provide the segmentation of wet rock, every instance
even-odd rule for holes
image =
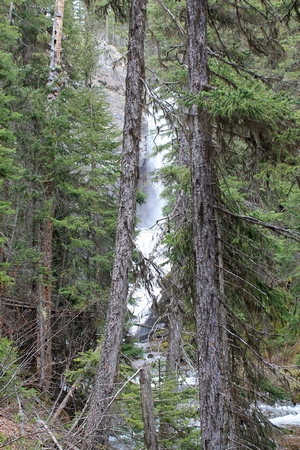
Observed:
[[[100,48],[101,53],[98,61],[98,65],[95,78],[95,84],[100,86],[104,89],[109,107],[114,119],[115,124],[119,130],[123,130],[124,118],[125,93],[126,73],[126,58],[113,46],[101,41]],[[142,140],[140,148],[140,166],[143,166],[146,156],[146,147],[147,123],[146,116],[143,121],[142,130]]]
[[[159,320],[159,318],[155,312],[154,311],[150,311],[147,318],[144,323],[143,326],[140,326],[137,331],[137,335],[139,342],[147,342],[156,329],[155,327]]]

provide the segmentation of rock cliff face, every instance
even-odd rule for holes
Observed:
[[[113,115],[115,123],[121,131],[123,127],[124,117],[125,90],[126,68],[126,61],[122,56],[113,46],[103,43],[101,46],[101,52],[98,63],[95,83],[104,87],[107,100],[110,106],[110,109]]]
[[[124,121],[125,90],[126,78],[126,58],[118,52],[114,46],[108,45],[103,42],[100,47],[101,53],[98,63],[98,66],[95,79],[95,84],[98,85],[105,87],[104,88],[108,103],[116,125],[118,129],[122,130]],[[146,157],[146,139],[148,126],[146,115],[143,120],[142,133],[142,138],[140,148],[140,168],[144,165]]]

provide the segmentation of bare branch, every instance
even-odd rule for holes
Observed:
[[[59,450],[63,450],[63,449],[60,445],[55,437],[48,426],[47,425],[43,420],[39,418],[37,421],[37,423],[43,427],[47,433],[51,438],[54,443]]]

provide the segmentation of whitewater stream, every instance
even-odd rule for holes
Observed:
[[[300,450],[300,405],[298,404],[294,405],[290,404],[282,404],[278,403],[273,406],[263,404],[259,405],[259,409],[269,418],[270,422],[277,427],[281,428],[284,432],[283,431],[282,437],[279,441],[282,450]]]

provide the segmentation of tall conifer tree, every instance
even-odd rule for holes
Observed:
[[[146,14],[146,0],[132,0],[130,14],[128,56],[126,84],[125,115],[124,121],[120,189],[117,231],[111,289],[100,361],[98,367],[86,425],[85,442],[85,448],[91,450],[108,444],[111,405],[113,400],[115,382],[118,376],[118,367],[122,340],[127,309],[127,300],[130,269],[132,265],[132,255],[136,216],[136,199],[139,170],[139,149],[141,137],[142,111],[144,95],[144,49]]]
[[[193,104],[189,113],[189,142],[191,150],[192,178],[192,204],[195,276],[195,293],[197,334],[198,364],[200,395],[200,406],[201,444],[203,450],[224,450],[223,431],[224,424],[222,394],[218,317],[219,313],[218,292],[216,281],[216,248],[214,216],[213,178],[212,159],[213,155],[211,139],[211,130],[210,115],[206,109]],[[207,53],[206,24],[206,12],[207,4],[206,0],[187,0],[187,50],[189,81],[189,89],[195,96],[209,88],[209,79]]]

